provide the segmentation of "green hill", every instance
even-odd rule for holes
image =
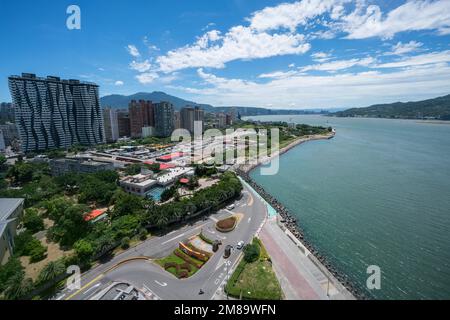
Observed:
[[[388,104],[381,104],[363,108],[354,108],[330,114],[333,116],[342,117],[360,117],[383,118],[414,119],[427,119],[450,120],[450,95],[421,101],[403,103],[399,102]]]

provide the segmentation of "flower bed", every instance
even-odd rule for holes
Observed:
[[[234,230],[237,224],[237,218],[234,216],[218,221],[216,224],[216,229],[221,232],[230,232]]]

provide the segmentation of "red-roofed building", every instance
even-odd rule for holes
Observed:
[[[107,215],[106,213],[107,209],[97,209],[95,210],[94,210],[84,216],[84,220],[88,222],[90,221],[95,222],[105,218]]]
[[[166,170],[171,168],[175,168],[177,166],[171,163],[156,163],[158,164],[159,164],[159,170]],[[143,163],[150,165],[156,164],[155,163],[155,162],[150,161],[146,161]]]
[[[171,154],[162,156],[156,159],[159,161],[164,162],[168,162],[173,160],[184,156],[184,153],[182,152],[176,152]]]

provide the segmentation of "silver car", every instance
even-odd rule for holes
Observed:
[[[244,246],[245,242],[244,244],[244,241],[240,241],[239,243],[238,241],[237,248],[239,250],[241,250]]]

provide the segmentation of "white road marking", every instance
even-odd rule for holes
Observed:
[[[98,287],[99,285],[100,287],[100,283],[98,283],[94,285],[83,293],[83,295],[85,295],[92,290]]]
[[[61,296],[56,299],[56,300],[60,300],[66,296],[66,294],[62,294]]]
[[[181,234],[173,238],[162,243],[162,245],[166,244],[176,239],[184,236],[186,234],[184,233]]]
[[[251,217],[248,219],[248,223],[250,223],[252,218]]]
[[[163,287],[166,287],[167,285],[168,284],[164,282],[162,283],[157,280],[154,281],[159,285]]]

